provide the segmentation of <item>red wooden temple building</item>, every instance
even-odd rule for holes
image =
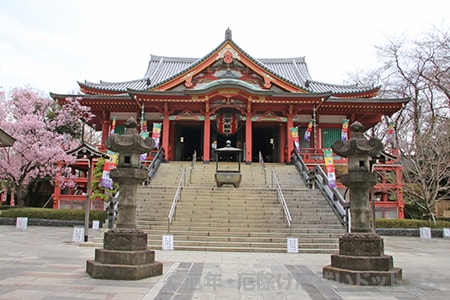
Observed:
[[[109,134],[113,121],[116,120],[115,132],[120,133],[126,120],[132,116],[139,121],[144,115],[150,135],[154,126],[161,124],[161,136],[160,147],[165,148],[165,160],[170,161],[191,160],[195,151],[198,159],[206,163],[213,159],[212,152],[214,147],[222,148],[229,139],[233,146],[243,149],[243,160],[248,164],[258,162],[260,152],[266,162],[289,163],[294,144],[290,129],[297,127],[300,140],[300,152],[307,164],[323,164],[322,148],[330,148],[333,141],[340,139],[343,119],[361,122],[368,129],[380,122],[383,116],[390,116],[407,103],[408,99],[386,99],[376,98],[379,87],[372,86],[331,84],[313,80],[310,75],[304,57],[282,58],[255,58],[245,51],[232,40],[231,30],[227,29],[224,41],[203,57],[198,58],[151,56],[146,72],[142,78],[123,82],[79,82],[81,95],[74,95],[50,93],[54,99],[62,101],[67,97],[81,97],[81,103],[90,107],[95,116],[91,125],[102,132],[102,144]],[[398,218],[403,216],[403,201],[398,188],[385,185],[380,190],[381,199],[376,204],[384,202],[394,206]],[[314,124],[309,142],[302,138],[311,120]],[[401,181],[401,173],[395,177]],[[385,166],[395,163],[386,161]],[[336,164],[346,162],[335,160]]]

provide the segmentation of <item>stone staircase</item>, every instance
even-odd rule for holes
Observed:
[[[227,184],[220,188],[216,187],[214,179],[215,164],[195,163],[192,172],[190,162],[170,162],[161,165],[150,185],[138,188],[137,203],[137,217],[138,227],[148,234],[148,244],[153,249],[161,249],[162,236],[168,234],[173,235],[174,250],[266,252],[287,252],[287,237],[298,237],[299,253],[335,253],[338,249],[338,237],[344,233],[344,229],[335,216],[319,191],[307,189],[302,182],[294,166],[282,164],[266,164],[266,176],[259,164],[241,165],[242,181],[239,189]],[[281,204],[277,198],[277,193],[272,187],[271,173],[272,169],[276,172],[293,220],[291,228],[287,226]],[[186,178],[176,210],[176,214],[168,233],[168,215],[183,168],[186,170]]]

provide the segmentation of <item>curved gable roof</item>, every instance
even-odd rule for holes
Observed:
[[[315,93],[329,92],[336,96],[356,97],[372,97],[377,94],[379,87],[368,86],[346,85],[330,84],[312,80],[304,57],[284,58],[268,58],[258,59],[254,58],[237,45],[231,38],[231,34],[226,36],[225,40],[208,54],[201,58],[172,57],[151,55],[145,74],[143,78],[129,81],[119,82],[111,82],[101,81],[97,83],[86,81],[84,83],[78,82],[82,91],[88,94],[126,94],[128,89],[139,90],[155,90],[161,88],[171,87],[184,81],[183,77],[190,72],[203,70],[207,64],[217,60],[217,54],[228,44],[233,48],[241,55],[238,59],[254,68],[257,68],[269,76],[271,80],[276,79],[292,87],[292,91],[303,91]]]

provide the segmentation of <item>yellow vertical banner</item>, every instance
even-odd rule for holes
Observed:
[[[310,141],[312,129],[314,120],[312,118],[308,124],[307,128],[304,135],[304,140],[306,141]]]
[[[296,151],[298,152],[301,150],[299,149],[300,145],[299,143],[298,128],[296,127],[292,127],[294,128],[290,128],[290,132],[292,137],[293,138]]]
[[[348,140],[348,131],[349,123],[349,119],[344,119],[342,124],[341,137],[341,141],[344,142]]]

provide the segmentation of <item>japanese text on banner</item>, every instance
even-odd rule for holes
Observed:
[[[310,141],[311,134],[314,120],[312,119],[311,119],[305,132],[304,136],[304,140],[306,141]]]
[[[341,141],[344,142],[348,140],[348,133],[349,119],[344,119],[342,124],[341,137]]]
[[[325,150],[324,151],[324,157],[325,165],[327,173],[328,181],[328,186],[331,188],[335,188],[336,186],[336,179],[334,163],[333,158],[332,150],[331,149],[327,149]]]

